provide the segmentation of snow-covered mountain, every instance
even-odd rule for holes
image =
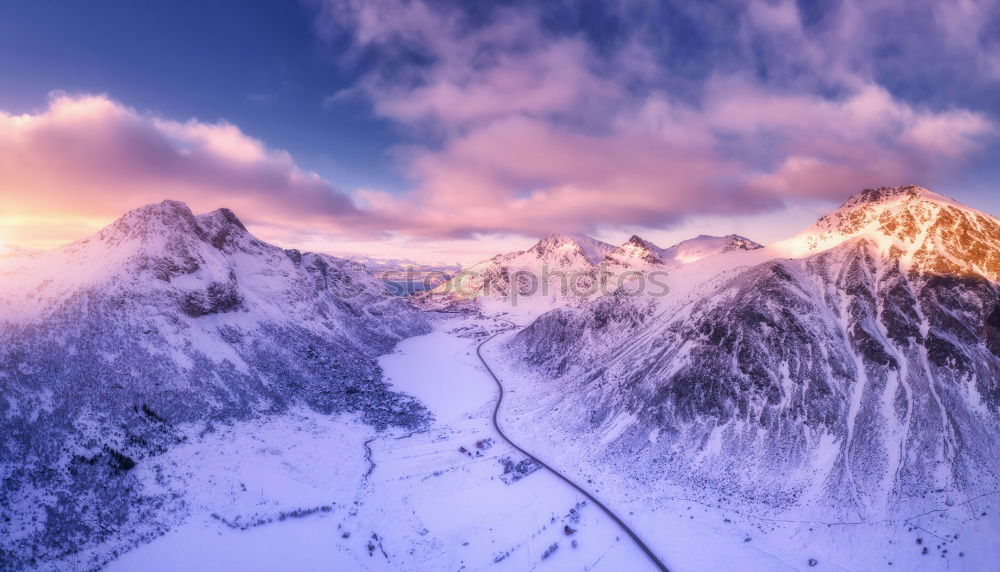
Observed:
[[[750,250],[762,248],[759,244],[737,235],[718,237],[704,235],[664,248],[635,235],[618,247],[584,236],[561,234],[552,234],[542,239],[528,250],[502,254],[464,269],[455,278],[430,291],[424,300],[444,297],[464,299],[484,298],[509,300],[528,297],[544,298],[554,302],[567,299],[582,300],[614,291],[622,285],[622,279],[632,279],[634,274],[660,270],[664,271],[717,254],[738,250]]]
[[[527,252],[529,256],[560,268],[576,268],[585,265],[596,266],[614,249],[611,245],[586,236],[562,234],[550,234],[531,247]]]
[[[357,263],[329,256],[281,249],[254,238],[227,208],[196,217],[182,202],[166,201],[131,211],[95,235],[52,251],[14,253],[0,259],[0,406],[0,461],[4,478],[0,494],[0,560],[15,567],[42,562],[108,538],[117,538],[124,546],[156,531],[132,525],[140,521],[170,525],[163,512],[184,500],[162,495],[129,477],[133,466],[174,446],[180,438],[175,427],[186,422],[208,423],[278,413],[303,405],[322,413],[353,413],[372,426],[418,426],[426,420],[425,410],[414,400],[389,390],[375,359],[402,338],[428,331],[427,321],[405,299],[389,296],[383,283]]]
[[[135,210],[90,238],[50,251],[0,250],[0,568],[96,568],[126,550],[160,537],[117,563],[123,570],[195,546],[217,556],[252,545],[257,556],[308,547],[307,565],[353,567],[531,567],[539,564],[634,568],[642,554],[549,474],[511,480],[509,466],[526,462],[493,431],[494,371],[507,390],[498,417],[507,434],[593,492],[649,538],[659,552],[691,568],[751,558],[753,569],[816,564],[864,569],[883,564],[880,543],[899,540],[908,528],[906,569],[927,555],[924,537],[938,536],[934,561],[984,564],[995,560],[997,522],[988,519],[1000,478],[1000,220],[923,189],[903,187],[865,190],[797,236],[767,249],[740,236],[700,237],[664,249],[637,236],[617,248],[582,236],[550,235],[528,250],[493,257],[456,278],[473,297],[527,295],[547,273],[551,305],[524,330],[508,329],[510,321],[534,317],[497,306],[499,319],[480,313],[437,315],[418,311],[357,262],[271,246],[255,238],[226,208],[197,217],[183,204],[169,201]],[[609,275],[651,277],[661,269],[667,289],[587,291]],[[868,551],[858,559],[826,559],[859,539]],[[949,527],[962,519],[984,521],[968,528]],[[957,549],[984,548],[970,558]]]
[[[597,290],[603,272],[602,263],[607,255],[614,250],[613,246],[588,237],[564,234],[550,234],[527,250],[501,254],[464,269],[450,280],[418,296],[420,304],[431,307],[444,303],[473,302],[480,297],[498,300],[512,300],[520,297],[555,300],[571,297],[586,297],[589,292]]]
[[[773,507],[813,506],[827,518],[872,520],[910,514],[916,508],[932,509],[999,488],[1000,482],[1000,273],[1000,220],[916,186],[864,190],[801,234],[772,248],[754,251],[720,271],[707,264],[691,263],[690,282],[662,299],[608,295],[579,308],[560,308],[545,314],[511,340],[507,348],[538,381],[522,398],[543,408],[550,427],[583,441],[608,467],[627,462],[632,477],[685,484],[718,502],[718,495]]]
[[[648,265],[660,266],[666,268],[674,268],[718,254],[738,250],[752,250],[763,248],[760,244],[739,235],[732,234],[722,237],[702,235],[678,243],[668,248],[660,248],[651,242],[634,235],[626,242],[607,255],[607,262],[620,264],[630,269],[640,269]]]
[[[839,209],[823,217],[803,233],[775,246],[789,256],[800,257],[836,247],[852,240],[865,239],[884,256],[898,261],[905,268],[921,274],[940,274],[981,276],[995,282],[1000,281],[1000,258],[994,256],[998,240],[994,217],[971,209],[949,198],[917,186],[869,189],[854,196]]]

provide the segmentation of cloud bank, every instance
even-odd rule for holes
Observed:
[[[555,230],[589,232],[606,225],[667,226],[687,216],[756,213],[802,199],[839,199],[864,187],[914,181],[928,184],[980,150],[996,129],[986,112],[906,100],[882,84],[878,65],[899,66],[874,53],[885,47],[878,38],[925,57],[928,40],[920,27],[893,26],[888,33],[872,27],[897,13],[914,22],[927,11],[944,50],[933,61],[954,57],[992,74],[997,60],[984,56],[983,14],[988,3],[963,2],[960,11],[883,2],[843,3],[811,19],[792,1],[711,4],[643,2],[555,3],[555,11],[523,5],[471,10],[460,4],[414,0],[328,0],[318,3],[317,29],[322,37],[350,45],[344,64],[362,61],[371,67],[351,93],[370,101],[376,113],[423,135],[430,143],[406,149],[403,164],[415,187],[405,195],[366,190],[359,195],[370,209],[393,219],[405,233],[463,236],[482,231],[538,234]]]
[[[236,125],[169,118],[137,110],[103,95],[57,95],[37,114],[0,114],[0,230],[0,240],[40,243],[35,234],[55,243],[80,236],[80,229],[66,226],[70,217],[95,227],[129,208],[168,197],[186,201],[198,212],[228,205],[242,215],[263,238],[287,244],[317,244],[334,235],[360,241],[400,235],[426,241],[503,234],[538,235],[554,231],[591,232],[618,227],[666,228],[692,216],[749,215],[811,200],[839,200],[863,187],[912,182],[932,186],[996,143],[996,109],[990,108],[1000,73],[997,1],[962,0],[946,8],[937,3],[872,1],[801,5],[787,0],[707,3],[637,1],[500,4],[414,0],[307,0],[315,13],[315,32],[360,79],[316,104],[334,107],[346,99],[365,100],[377,116],[399,127],[406,143],[393,150],[411,186],[402,193],[371,188],[343,190],[298,166],[289,154],[245,134]]]
[[[309,232],[354,232],[377,229],[382,226],[372,214],[358,209],[351,198],[314,174],[299,169],[287,152],[271,149],[228,123],[179,122],[139,112],[103,96],[55,95],[43,112],[22,115],[0,114],[0,218],[10,241],[46,236],[53,245],[80,236],[78,228],[64,228],[65,220],[92,220],[98,225],[130,208],[171,198],[187,202],[197,213],[228,205],[271,236],[301,236]],[[30,213],[46,213],[42,219]]]

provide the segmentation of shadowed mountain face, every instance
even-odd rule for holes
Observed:
[[[177,507],[183,501],[146,491],[128,475],[132,467],[178,443],[177,425],[184,422],[207,423],[283,411],[303,405],[324,413],[354,413],[373,426],[418,426],[427,419],[424,409],[412,399],[389,390],[374,359],[403,338],[427,331],[427,321],[402,298],[389,296],[383,284],[359,264],[328,256],[281,249],[254,238],[227,208],[197,217],[182,203],[167,201],[132,211],[96,235],[56,250],[8,256],[0,260],[0,378],[5,396],[0,402],[0,446],[4,478],[0,496],[0,512],[21,517],[1,523],[0,560],[9,563],[43,562],[69,547],[83,548],[154,513]],[[154,520],[166,528],[171,519],[161,516]]]
[[[1000,221],[917,187],[866,190],[799,236],[775,248],[775,259],[705,281],[696,296],[655,304],[651,300],[607,297],[582,308],[547,313],[514,339],[510,348],[534,368],[567,387],[560,419],[571,430],[604,435],[615,426],[617,437],[599,448],[610,460],[628,456],[648,478],[662,478],[739,494],[771,503],[830,503],[852,518],[872,518],[997,488],[1000,456],[1000,348],[997,343],[1000,319]]]

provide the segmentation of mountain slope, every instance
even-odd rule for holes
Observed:
[[[151,531],[134,525],[183,501],[158,496],[130,478],[130,468],[176,444],[179,424],[213,422],[282,412],[303,404],[323,413],[354,413],[370,425],[418,426],[427,417],[419,403],[388,390],[375,359],[404,337],[427,331],[426,320],[403,299],[389,296],[382,283],[358,264],[328,256],[281,249],[254,238],[227,208],[197,217],[182,203],[167,201],[134,210],[93,236],[58,249],[0,260],[0,378],[5,394],[0,403],[0,433],[5,479],[0,494],[4,522],[0,526],[0,560],[10,563],[44,562],[69,546],[79,549],[128,529],[120,538],[124,546]],[[162,515],[155,520],[165,527],[170,520]]]
[[[517,336],[508,348],[541,377],[553,376],[564,390],[556,419],[565,431],[602,437],[592,444],[605,460],[630,462],[645,479],[665,479],[710,491],[723,491],[772,506],[823,505],[825,513],[863,520],[904,513],[915,506],[930,507],[998,488],[1000,448],[994,437],[1000,429],[1000,289],[996,265],[1000,258],[1000,220],[916,187],[873,189],[859,194],[799,236],[774,248],[773,255],[788,255],[710,278],[690,289],[694,295],[665,300],[608,296],[579,309],[560,309],[543,316]]]

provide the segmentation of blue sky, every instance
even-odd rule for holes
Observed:
[[[336,63],[337,48],[319,41],[313,32],[314,9],[293,1],[239,0],[140,2],[125,0],[86,2],[38,2],[17,0],[5,3],[0,20],[0,110],[22,113],[45,108],[49,93],[58,89],[71,93],[104,94],[133,107],[150,110],[176,119],[227,120],[251,135],[292,153],[300,164],[346,186],[375,185],[402,189],[402,179],[395,173],[384,151],[399,139],[392,125],[373,116],[364,101],[345,101],[324,108],[324,98],[350,85],[357,74]]]
[[[468,261],[552,231],[584,232],[617,241],[636,231],[665,244],[701,232],[739,232],[767,242],[787,236],[854,192],[871,185],[919,183],[994,214],[1000,212],[1000,139],[1000,11],[995,1],[950,2],[655,2],[643,0],[475,3],[437,0],[176,1],[10,2],[0,7],[0,110],[9,118],[26,115],[58,132],[57,140],[97,138],[72,157],[40,138],[38,157],[16,146],[4,151],[25,163],[0,169],[9,222],[8,238],[49,246],[166,192],[200,209],[235,204],[256,233],[280,243],[333,251]],[[139,131],[150,146],[134,158],[179,166],[139,172],[114,160],[110,150]],[[66,164],[95,166],[67,172],[67,181],[33,181],[24,172],[50,169],[50,154]],[[248,161],[266,183],[247,184],[234,170]],[[160,155],[164,145],[181,154],[172,160]],[[89,202],[66,202],[65,192]]]

